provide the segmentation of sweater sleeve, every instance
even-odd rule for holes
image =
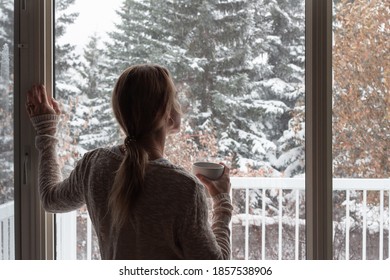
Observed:
[[[39,191],[41,200],[43,207],[46,211],[60,213],[74,210],[82,206],[85,202],[82,186],[82,177],[84,165],[82,160],[79,161],[76,167],[71,173],[68,179],[62,180],[60,167],[57,156],[57,146],[58,140],[55,136],[59,117],[56,115],[42,115],[31,118],[31,120],[37,134],[35,145],[39,152],[38,177]]]
[[[229,224],[231,219],[233,207],[232,206],[229,194],[225,193],[213,197],[213,202],[212,221],[211,228],[208,220],[207,199],[203,191],[197,191],[195,197],[195,207],[188,207],[185,219],[185,223],[181,235],[181,245],[185,259],[230,259],[231,250],[230,247],[230,233]]]

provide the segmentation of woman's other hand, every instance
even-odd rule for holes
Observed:
[[[205,185],[208,190],[210,194],[210,196],[214,196],[223,193],[230,193],[231,186],[230,182],[230,178],[229,174],[230,170],[225,164],[221,163],[220,164],[224,166],[224,171],[220,178],[219,178],[215,180],[211,180],[206,177],[199,174],[196,175],[201,182]]]
[[[26,108],[30,118],[41,115],[49,114],[53,114],[60,115],[61,113],[59,107],[59,103],[51,97],[48,96],[44,85],[35,85],[27,92],[27,97]]]

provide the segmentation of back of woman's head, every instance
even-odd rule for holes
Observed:
[[[172,80],[168,70],[163,67],[156,65],[135,65],[125,70],[119,78],[114,88],[112,98],[112,105],[115,116],[124,133],[126,134],[125,147],[126,152],[124,158],[116,175],[109,199],[109,207],[114,226],[118,230],[129,216],[131,209],[135,204],[137,198],[142,190],[148,158],[148,154],[145,148],[151,137],[161,129],[169,116],[172,110],[176,110],[175,105],[175,95],[176,91]]]
[[[168,70],[161,66],[157,65],[149,65],[137,65],[130,67],[123,72],[116,83],[113,93],[112,100],[113,110],[116,118],[124,132],[128,135],[134,137],[138,140],[142,140],[149,135],[149,132],[161,126],[164,117],[167,117],[174,104],[175,89]]]

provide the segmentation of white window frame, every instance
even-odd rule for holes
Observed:
[[[52,75],[53,71],[53,0],[15,0],[15,185],[15,237],[16,259],[55,259],[55,233],[54,216],[44,212],[39,201],[38,188],[38,155],[35,147],[35,134],[25,110],[26,92],[33,84],[44,83],[52,95],[53,79]],[[332,90],[332,66],[331,62],[332,54],[332,0],[306,0],[306,140],[306,259],[332,259],[332,139],[331,122],[332,110],[331,106]]]

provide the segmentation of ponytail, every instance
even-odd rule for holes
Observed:
[[[176,90],[168,70],[163,67],[156,65],[135,65],[125,70],[119,78],[114,88],[112,98],[112,105],[114,114],[124,133],[128,135],[125,141],[125,145],[126,152],[123,160],[116,174],[112,188],[109,196],[108,205],[112,220],[113,230],[117,233],[124,224],[130,218],[130,213],[136,204],[138,198],[143,189],[146,170],[149,158],[146,148],[147,143],[156,131],[158,131],[171,112],[171,110],[174,106]]]
[[[109,198],[109,209],[111,209],[111,218],[115,229],[120,229],[128,218],[131,208],[133,208],[137,198],[141,192],[143,187],[146,167],[148,162],[148,155],[144,148],[133,141],[125,141],[130,143],[126,144],[126,153],[122,162],[116,174]]]

